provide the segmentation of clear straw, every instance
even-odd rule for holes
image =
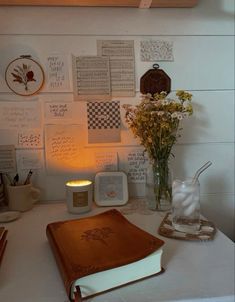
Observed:
[[[197,170],[193,178],[193,179],[192,183],[195,184],[199,177],[201,173],[205,170],[210,166],[213,164],[211,163],[213,162],[209,161],[205,163],[201,168]]]

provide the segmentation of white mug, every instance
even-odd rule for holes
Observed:
[[[14,186],[8,185],[7,188],[8,200],[8,204],[9,210],[11,210],[23,212],[29,210],[33,207],[34,203],[38,201],[40,196],[40,190],[32,186],[32,184],[29,184],[25,185],[20,185]]]

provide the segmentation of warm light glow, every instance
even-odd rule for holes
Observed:
[[[66,184],[66,186],[73,187],[80,187],[87,186],[91,184],[92,184],[92,182],[88,180],[71,180],[72,181],[68,181]]]

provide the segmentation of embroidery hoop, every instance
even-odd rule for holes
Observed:
[[[10,90],[12,90],[15,94],[23,96],[30,96],[38,92],[42,87],[44,83],[44,73],[42,68],[39,63],[32,59],[30,55],[23,55],[18,58],[10,62],[6,69],[5,74],[5,79],[6,83]]]

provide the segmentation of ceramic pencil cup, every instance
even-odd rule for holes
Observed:
[[[31,182],[30,184],[13,186],[9,185],[7,186],[8,204],[9,210],[22,212],[30,210],[37,201],[39,200],[40,196],[40,190],[32,186]]]

